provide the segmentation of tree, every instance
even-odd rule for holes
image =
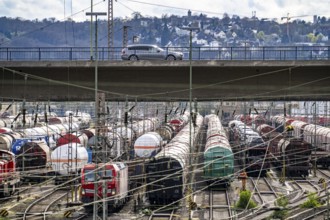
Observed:
[[[264,41],[265,39],[265,33],[263,31],[259,31],[257,34],[256,38],[260,40],[258,41]]]

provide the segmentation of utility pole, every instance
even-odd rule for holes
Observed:
[[[282,20],[286,19],[287,29],[288,42],[290,43],[291,42],[289,34],[289,20],[292,18],[288,16],[290,15],[289,14],[288,12],[286,17],[281,17],[281,21]]]
[[[246,103],[244,100],[243,108],[244,114],[243,112],[244,118],[244,131],[243,133],[244,137],[243,148],[245,148],[240,150],[243,152],[243,172],[246,172],[246,149],[247,151],[246,146],[246,116],[247,118],[246,113]]]
[[[124,25],[123,28],[123,47],[124,49],[127,45],[128,41],[128,28],[130,28],[130,26]]]
[[[199,30],[199,28],[197,27],[186,27],[181,29],[187,30],[190,32],[189,49],[189,108],[190,112],[189,129],[189,169],[190,183],[188,189],[190,189],[189,192],[189,197],[191,197],[192,179],[192,115],[193,117],[192,110],[192,32],[195,30]],[[189,209],[189,220],[191,220],[191,213]]]
[[[317,128],[316,121],[316,101],[315,101],[312,106],[314,105],[314,123],[315,127],[314,134],[314,177],[316,177],[316,162],[317,158],[316,157],[316,132]]]
[[[93,0],[91,0],[91,11],[90,20],[91,18],[90,27],[90,59],[93,60],[93,14],[92,16],[93,10]]]
[[[102,143],[99,143],[99,138],[102,134],[103,130],[104,130],[102,125],[103,121],[100,117],[105,111],[104,107],[105,99],[104,94],[98,94],[98,41],[97,34],[98,30],[97,21],[98,21],[97,16],[106,16],[106,12],[87,12],[86,15],[89,16],[95,16],[95,119],[95,138],[93,156],[95,162],[94,179],[94,193],[93,216],[93,220],[102,219],[106,219],[107,217],[107,204],[105,205],[98,202],[98,201],[103,198],[99,196],[98,190],[99,186],[98,179],[98,163],[104,159],[98,157],[100,151],[104,150],[103,149]],[[103,207],[103,218],[98,216],[98,210]],[[106,200],[104,197],[103,199],[104,203]]]
[[[114,37],[114,28],[113,11],[113,0],[108,0],[108,50],[109,54],[108,55],[108,59],[112,60],[114,57],[114,53],[113,49],[114,45],[113,41]]]

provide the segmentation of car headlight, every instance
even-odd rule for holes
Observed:
[[[81,195],[85,195],[85,189],[81,189]]]
[[[116,189],[112,189],[112,190],[111,194],[114,195],[116,194]]]

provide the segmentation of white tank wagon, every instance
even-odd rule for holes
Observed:
[[[48,143],[50,147],[54,147],[54,141],[55,141],[60,137],[68,132],[68,130],[67,130],[69,126],[68,124],[59,124],[55,125],[50,125],[38,127],[29,128],[23,129],[18,132],[12,132],[2,133],[0,137],[0,149],[12,150],[11,149],[11,147],[13,143],[16,139],[28,138],[32,139],[42,137],[47,137]],[[72,131],[76,131],[80,128],[79,127],[77,123],[72,123]]]
[[[134,131],[129,127],[125,128],[127,127],[118,127],[113,130],[113,132],[117,133],[124,141],[126,141],[129,146],[133,145],[132,144],[132,140],[133,141],[135,137],[134,135]]]
[[[304,137],[304,129],[306,125],[307,127],[308,123],[301,121],[296,120],[292,122],[291,125],[293,127],[293,131],[292,133],[294,137],[303,139]]]
[[[304,127],[304,131],[303,136],[304,134],[304,140],[310,143],[314,146],[317,141],[316,137],[317,131],[318,129],[322,128],[321,126],[312,124],[309,124]]]
[[[4,133],[0,134],[0,149],[5,150],[11,151],[11,147],[13,143],[16,139],[19,139],[24,137],[24,134],[23,134],[19,132],[11,132],[7,133]]]
[[[310,143],[314,146],[315,146],[319,149],[329,152],[330,150],[330,128],[325,127],[317,125],[311,124],[309,124],[304,127],[304,140]]]
[[[110,151],[110,156],[113,158],[117,158],[121,157],[124,152],[128,150],[129,149],[124,149],[126,148],[124,147],[129,148],[128,142],[126,146],[125,147],[125,142],[126,138],[121,136],[121,135],[115,132],[109,132],[108,135],[109,144],[111,148]]]
[[[88,164],[88,154],[87,150],[83,145],[74,143],[70,143],[72,144],[66,144],[56,148],[56,149],[52,151],[51,156],[51,160],[50,160],[53,171],[58,174],[65,176],[68,176],[76,173],[80,173],[80,172],[84,165]],[[72,158],[70,158],[69,152],[72,152],[70,153]]]
[[[135,141],[134,146],[135,155],[139,157],[148,158],[155,155],[161,149],[163,145],[163,140],[161,136],[158,133],[154,132],[149,132],[147,133],[142,135]]]
[[[121,137],[121,135],[115,132],[109,132],[105,134],[107,135],[103,137],[102,137],[105,144],[105,148],[102,153],[105,154],[106,154],[107,157],[112,158],[117,158],[121,156],[125,151],[125,142],[126,138]],[[96,136],[92,136],[88,141],[88,147],[94,148],[94,147],[96,143]],[[99,140],[101,140],[101,137],[99,137]],[[127,144],[127,148],[129,147]],[[99,142],[102,143],[102,141]]]
[[[317,129],[316,138],[316,143],[318,147],[319,148],[325,151],[330,152],[330,128],[324,127],[320,127],[322,128]]]
[[[159,124],[159,120],[156,118],[149,118],[147,119],[146,119],[135,122],[127,126],[130,128],[134,131],[135,138],[137,138],[147,132],[154,131],[157,127],[158,129]]]
[[[146,171],[147,173],[147,191],[150,204],[167,204],[178,201],[182,198],[185,191],[186,184],[188,179],[187,176],[189,172],[190,144],[190,125],[188,124],[153,158],[147,165]],[[196,119],[196,126],[192,126],[191,135],[192,145],[194,145],[199,133],[201,127],[203,123],[203,117],[197,114]]]
[[[12,121],[8,118],[0,118],[0,128],[7,128],[5,127],[10,128],[11,122]]]

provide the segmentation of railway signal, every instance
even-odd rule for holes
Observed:
[[[64,212],[64,217],[67,218],[71,217],[72,213],[73,210],[69,210]]]
[[[327,218],[325,219],[330,219],[329,216],[330,212],[329,214],[329,193],[327,187],[327,183],[325,179],[324,178],[320,178],[318,182],[318,184],[322,184],[324,189],[325,189],[327,197]]]
[[[7,217],[9,213],[6,209],[2,209],[0,212],[0,216],[3,217]]]
[[[245,191],[246,189],[246,181],[247,177],[248,177],[246,172],[243,172],[239,174],[238,179],[241,179],[242,181],[242,191]]]
[[[320,178],[318,182],[318,184],[323,184],[324,189],[325,187],[326,182],[324,178]]]

